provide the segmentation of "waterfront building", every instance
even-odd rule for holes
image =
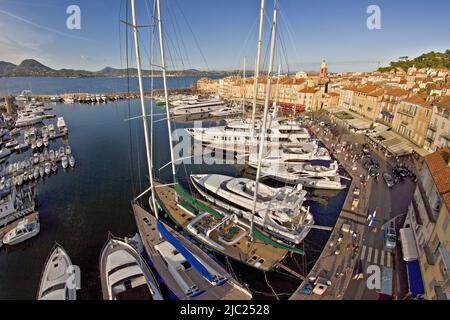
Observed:
[[[392,126],[395,131],[419,147],[423,147],[424,145],[432,115],[432,106],[425,96],[414,95],[401,101],[395,113]]]
[[[305,110],[307,111],[316,110],[317,108],[317,101],[318,101],[316,93],[319,92],[319,89],[311,87],[307,87],[303,89],[298,91],[298,97],[297,104],[299,104],[305,106]]]
[[[450,247],[450,217],[449,213],[450,205],[450,148],[446,148],[426,156],[423,164],[420,170],[418,182],[413,199],[408,209],[407,216],[403,227],[400,231],[401,235],[403,258],[407,263],[407,268],[410,294],[417,295],[423,294],[425,298],[445,300],[450,298],[450,282],[449,271],[450,257],[449,253]],[[420,271],[421,279],[417,279],[416,270]]]
[[[450,96],[446,96],[433,103],[433,110],[430,123],[427,134],[425,144],[425,149],[432,151],[437,151],[439,148],[450,147]]]
[[[383,96],[383,91],[380,87],[373,85],[366,85],[361,87],[357,87],[354,91],[352,99],[352,102],[350,106],[350,110],[365,117],[366,118],[372,121],[374,121],[378,119],[380,111],[379,109],[381,100]]]
[[[408,98],[409,93],[408,91],[400,88],[392,88],[394,89],[389,89],[385,91],[383,96],[380,102],[380,112],[378,121],[390,127],[392,127],[394,116],[396,112],[397,107],[401,100]]]

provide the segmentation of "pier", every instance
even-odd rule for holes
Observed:
[[[342,209],[331,234],[320,256],[306,278],[290,298],[290,300],[299,300],[342,299],[345,291],[351,281],[356,263],[358,261],[359,249],[362,245],[363,235],[367,223],[366,219],[371,186],[368,182],[367,185],[360,183],[360,174],[365,174],[365,170],[358,162],[353,162],[345,157],[345,152],[335,152],[334,156],[351,176],[352,182],[350,186]],[[331,282],[322,295],[316,294],[304,294],[307,285],[312,285],[314,288],[314,281],[320,277]],[[328,150],[332,150],[332,144],[338,142],[323,133],[323,129],[315,133],[319,139],[324,143]],[[359,200],[358,205],[354,208],[353,201],[357,197]],[[356,187],[361,191],[357,194],[354,193]]]

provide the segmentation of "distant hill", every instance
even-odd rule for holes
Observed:
[[[418,69],[425,68],[450,69],[450,50],[446,50],[444,53],[432,51],[424,54],[411,60],[408,59],[408,57],[403,57],[399,58],[399,60],[391,62],[389,67],[383,67],[378,69],[379,71],[384,72],[388,72],[394,69],[400,68],[405,71],[409,68],[414,66]]]
[[[1,61],[0,62],[0,73],[5,73],[10,71],[17,67],[16,66],[16,65],[12,63]]]
[[[110,67],[106,67],[98,71],[92,71],[68,69],[64,69],[56,70],[46,66],[39,62],[33,59],[25,59],[18,65],[8,62],[0,61],[0,77],[23,77],[27,76],[36,77],[123,77],[128,75],[133,76],[137,76],[137,71],[135,68],[125,69],[118,69]],[[200,76],[223,75],[229,74],[229,72],[221,71],[213,71],[209,72],[205,71],[201,71],[194,69],[188,69],[190,70],[171,71],[167,72],[169,76]],[[147,70],[143,70],[143,76],[151,76],[151,71]],[[157,76],[162,74],[159,70],[156,70],[152,73]]]

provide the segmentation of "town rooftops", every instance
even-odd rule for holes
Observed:
[[[429,155],[425,156],[425,161],[432,176],[435,184],[447,207],[450,211],[450,148],[447,147]]]
[[[319,91],[319,89],[311,87],[307,87],[298,91],[299,93],[314,94],[318,91]]]
[[[409,92],[406,90],[398,88],[393,88],[395,89],[389,89],[386,91],[386,95],[398,97],[405,96],[405,95],[407,96]]]
[[[438,107],[443,108],[450,110],[450,96],[446,96],[444,97],[443,97],[436,102],[433,104]]]
[[[364,85],[366,86],[359,87],[354,90],[356,92],[366,94],[373,93],[373,92],[378,90],[379,88],[378,86],[372,85]]]
[[[431,103],[426,100],[426,97],[418,95],[415,95],[408,98],[404,99],[405,102],[413,104],[418,105],[425,108],[432,108]]]

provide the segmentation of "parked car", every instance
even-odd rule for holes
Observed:
[[[389,187],[387,188],[391,188],[395,186],[395,183],[393,178],[389,173],[385,172],[383,173],[383,177],[387,186]]]
[[[396,246],[396,231],[392,223],[384,228],[384,247],[388,250],[394,250]]]

